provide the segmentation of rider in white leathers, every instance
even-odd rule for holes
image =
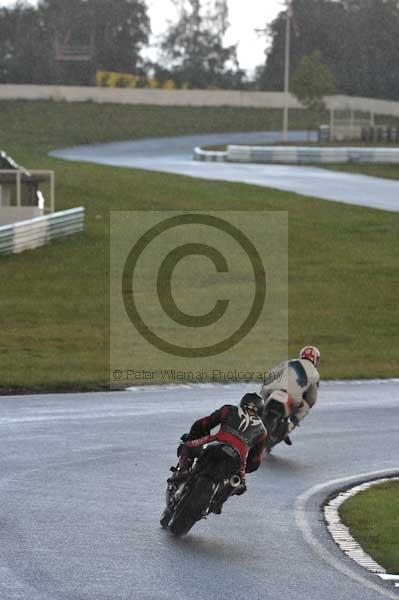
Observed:
[[[293,403],[294,409],[293,413],[290,417],[289,432],[302,421],[317,401],[318,389],[320,378],[317,368],[320,360],[320,353],[318,349],[312,346],[306,346],[300,352],[298,358],[289,360],[273,368],[266,375],[260,393],[264,399],[266,404],[272,392],[276,390],[281,390],[288,393]],[[291,441],[287,435],[286,443],[290,445]]]

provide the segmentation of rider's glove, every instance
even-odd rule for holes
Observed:
[[[185,433],[180,437],[182,438],[180,438],[183,443],[185,443],[190,440],[190,435],[189,433]]]
[[[299,426],[299,419],[295,416],[297,415],[292,415],[289,417],[288,428],[289,432],[291,432],[295,427]]]

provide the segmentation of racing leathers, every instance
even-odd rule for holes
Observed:
[[[311,409],[317,401],[318,389],[320,378],[318,371],[310,360],[297,358],[287,361],[273,368],[266,375],[260,393],[264,399],[266,404],[272,392],[276,390],[281,390],[287,392],[291,399],[293,406],[293,414],[290,418],[294,424],[298,424],[301,420],[305,418]]]
[[[197,420],[192,426],[181,453],[181,467],[187,468],[187,461],[196,455],[195,448],[200,448],[205,444],[215,440],[226,443],[235,448],[241,458],[241,469],[240,474],[243,485],[245,482],[245,474],[257,470],[262,460],[266,438],[266,430],[260,417],[251,414],[239,406],[225,405],[210,415]],[[215,435],[210,435],[211,430],[220,424],[219,429]]]

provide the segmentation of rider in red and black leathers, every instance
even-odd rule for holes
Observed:
[[[211,441],[215,440],[227,443],[239,452],[241,459],[241,475],[242,483],[245,487],[245,473],[256,471],[261,463],[267,434],[261,418],[263,407],[263,400],[259,395],[255,394],[245,394],[241,401],[239,406],[225,405],[211,414],[196,421],[192,426],[188,435],[183,436],[185,447],[181,454],[181,468],[186,469],[190,459],[196,455],[195,449]],[[216,435],[210,435],[211,430],[218,425],[221,425]]]

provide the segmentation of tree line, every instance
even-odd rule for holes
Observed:
[[[89,85],[95,83],[96,71],[115,71],[137,75],[139,85],[144,85],[148,75],[161,82],[172,79],[177,87],[202,88],[236,88],[241,86],[245,72],[239,68],[236,46],[224,44],[225,34],[229,26],[227,0],[174,0],[179,18],[169,25],[159,45],[161,59],[155,63],[143,58],[143,51],[148,47],[151,29],[146,0],[50,0],[40,0],[36,8],[19,0],[12,8],[0,8],[0,83],[68,84]]]
[[[149,45],[151,26],[146,0],[40,0],[36,7],[19,0],[14,6],[0,9],[0,83],[68,84],[93,85],[97,71],[115,71],[134,75],[139,85],[145,85],[149,77],[160,83],[172,81],[176,87],[201,88],[283,90],[286,10],[282,10],[270,25],[258,24],[265,32],[265,61],[251,78],[241,69],[237,57],[237,45],[226,45],[225,35],[229,25],[227,0],[175,0],[177,18],[169,23],[158,43],[158,59],[152,62],[144,57]],[[316,51],[334,81],[336,93],[395,99],[399,99],[399,4],[397,0],[292,0],[291,39],[291,74],[293,79],[304,58],[313,56]]]
[[[292,0],[291,41],[291,73],[295,73],[303,58],[319,51],[323,62],[329,69],[335,82],[337,93],[367,97],[391,99],[399,99],[399,21],[399,2],[395,0]],[[260,88],[267,90],[281,90],[283,85],[283,72],[286,14],[282,11],[268,29],[270,43],[265,64],[258,69],[257,80]]]

